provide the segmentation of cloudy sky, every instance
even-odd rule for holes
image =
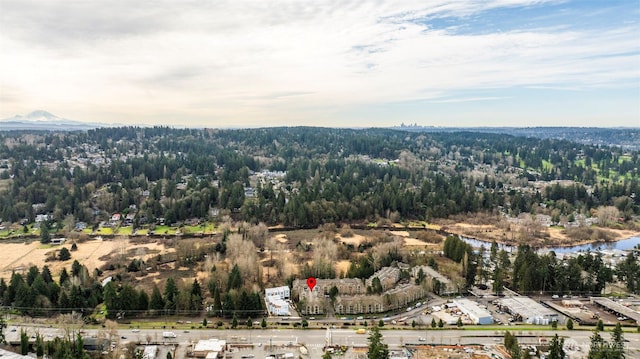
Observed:
[[[246,127],[296,125],[343,127],[394,126],[403,122],[429,126],[640,126],[640,1],[606,0],[557,1],[509,0],[361,0],[288,0],[106,1],[0,0],[0,119],[41,109],[72,120],[112,123],[223,127]]]

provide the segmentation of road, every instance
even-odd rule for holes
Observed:
[[[333,345],[362,346],[367,345],[367,334],[357,334],[354,329],[270,329],[206,330],[174,331],[176,338],[163,338],[163,329],[143,329],[139,330],[125,329],[118,329],[117,334],[117,340],[122,344],[129,342],[145,343],[149,341],[188,345],[202,339],[217,338],[226,340],[230,343],[247,344],[251,343],[263,346],[284,346],[292,344],[301,344],[312,347],[322,347],[329,341]],[[382,329],[383,339],[392,349],[407,344],[424,344],[428,343],[450,345],[463,344],[471,344],[492,345],[502,341],[504,331],[492,330],[410,330]],[[520,343],[525,344],[534,344],[539,342],[539,338],[550,338],[556,333],[587,351],[592,333],[588,331],[519,331],[516,325],[507,329],[517,335]],[[23,327],[31,337],[37,332],[46,339],[66,334],[64,329]],[[624,337],[628,340],[627,348],[633,351],[640,350],[640,333],[624,333]],[[7,341],[19,341],[21,327],[11,326],[6,331]],[[94,329],[84,329],[84,336],[98,336],[100,330]],[[609,340],[609,333],[604,333],[603,337]]]

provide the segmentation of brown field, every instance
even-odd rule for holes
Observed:
[[[349,237],[344,237],[339,234],[336,234],[336,238],[339,242],[347,244],[351,244],[355,246],[357,246],[364,242],[368,240],[366,236],[358,234],[354,234]]]
[[[537,233],[532,233],[523,225],[510,224],[507,229],[491,224],[473,224],[461,222],[447,225],[445,229],[449,232],[490,242],[494,240],[499,243],[514,244],[525,243],[548,246],[570,246],[593,242],[593,239],[589,239],[573,238],[569,236],[564,228],[540,228]],[[600,230],[612,238],[612,240],[619,240],[636,236],[640,236],[640,232],[629,230],[625,230],[605,228],[601,228]]]
[[[75,259],[90,270],[101,267],[114,255],[126,253],[128,258],[134,257],[145,260],[157,254],[172,251],[157,243],[133,243],[127,239],[117,239],[115,240],[92,240],[76,244],[79,250],[71,252],[72,259],[64,262],[58,261],[45,262],[49,253],[58,250],[63,247],[70,249],[72,243],[68,242],[61,246],[43,245],[36,241],[28,243],[0,243],[0,278],[10,279],[12,271],[26,271],[31,266],[35,265],[41,268],[47,264],[55,277],[64,267],[69,268]]]
[[[283,244],[288,242],[287,234],[281,233],[274,236],[275,240],[279,242],[279,243],[283,243]]]

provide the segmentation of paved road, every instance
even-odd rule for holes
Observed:
[[[355,329],[333,329],[329,330],[315,329],[277,329],[199,330],[183,331],[173,330],[177,337],[166,339],[162,337],[163,329],[142,329],[138,331],[130,329],[118,329],[117,338],[120,343],[132,342],[160,342],[182,344],[189,344],[202,339],[215,338],[224,339],[231,343],[250,343],[266,346],[270,345],[279,346],[293,344],[302,344],[314,347],[323,347],[328,340],[333,344],[353,346],[366,345],[368,334],[356,334]],[[505,331],[487,330],[401,330],[390,329],[382,331],[384,342],[393,348],[412,343],[418,344],[429,343],[450,345],[461,344],[472,344],[491,345],[501,341]],[[519,331],[517,327],[509,327],[510,331],[518,336],[520,343],[538,343],[540,338],[549,338],[557,332],[550,331]],[[556,333],[586,350],[590,342],[591,331],[568,331],[564,330]],[[65,329],[48,328],[24,327],[30,336],[38,332],[46,338],[65,335]],[[630,350],[640,350],[640,333],[625,333],[624,337],[628,340],[627,345]],[[6,331],[7,341],[15,341],[19,340],[20,327],[10,326]],[[85,329],[84,336],[98,336],[100,330],[92,329]],[[604,333],[603,337],[609,340],[609,333]],[[106,331],[102,330],[102,334],[106,336]]]

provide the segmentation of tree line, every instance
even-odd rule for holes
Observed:
[[[102,272],[96,268],[90,276],[88,269],[77,261],[73,262],[71,272],[63,268],[57,281],[52,276],[49,267],[45,265],[41,270],[36,266],[31,266],[25,275],[13,272],[8,284],[4,279],[0,279],[0,301],[2,305],[10,306],[24,314],[34,316],[45,316],[75,312],[87,317],[99,308],[99,304],[104,304],[104,317],[111,318],[169,315],[200,315],[204,309],[204,300],[207,295],[196,278],[189,284],[177,283],[173,276],[167,279],[162,291],[155,283],[150,293],[123,281],[119,275],[103,282],[98,279]],[[236,316],[242,318],[252,317],[256,318],[264,315],[264,306],[259,292],[247,292],[244,288],[244,281],[237,266],[230,271],[227,287],[223,288],[215,281],[208,283],[209,295],[214,300],[209,314],[224,317]]]
[[[382,218],[423,219],[443,218],[453,214],[493,210],[501,206],[513,214],[528,212],[541,203],[563,215],[586,213],[599,206],[616,206],[626,220],[640,212],[640,198],[631,194],[640,193],[637,169],[640,165],[639,153],[614,147],[594,146],[559,140],[526,138],[482,133],[425,133],[378,129],[357,130],[337,129],[280,128],[237,130],[209,130],[123,127],[61,134],[29,134],[35,143],[27,141],[27,134],[7,142],[9,134],[0,132],[0,158],[9,159],[0,169],[0,179],[10,179],[0,198],[0,218],[14,223],[22,219],[33,222],[37,213],[49,213],[61,229],[67,216],[93,225],[115,213],[135,212],[134,226],[144,226],[162,217],[170,224],[193,218],[209,218],[214,207],[242,220],[299,227],[314,227],[323,223],[376,220]],[[542,192],[523,191],[518,187],[530,180],[575,180],[576,184],[568,186],[553,185]],[[250,181],[251,174],[262,169],[287,172],[281,183],[268,182],[256,185]],[[255,195],[245,196],[245,187],[255,186]],[[593,191],[587,191],[585,186],[593,186]]]

